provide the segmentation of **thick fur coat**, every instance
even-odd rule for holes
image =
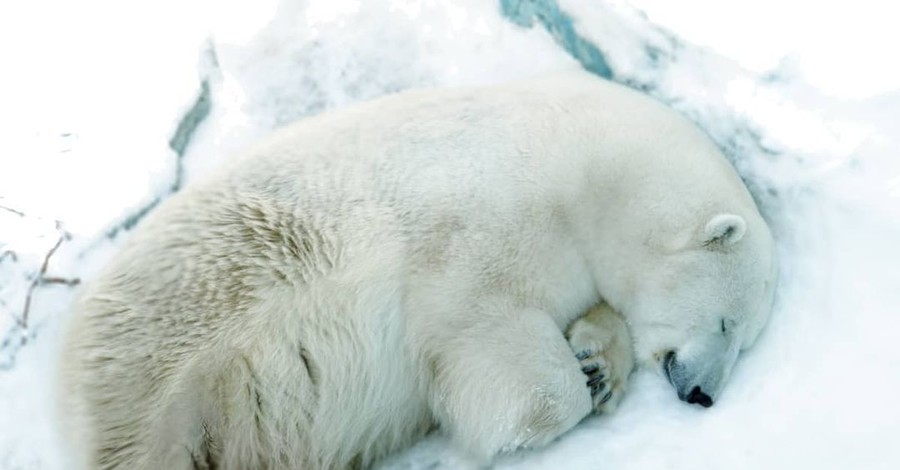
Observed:
[[[76,467],[105,469],[274,468],[321,469],[365,467],[438,426],[461,448],[480,461],[520,447],[543,445],[572,427],[597,406],[598,379],[586,386],[587,359],[618,370],[613,388],[619,394],[630,367],[632,342],[607,319],[565,335],[568,328],[601,300],[625,315],[639,362],[661,365],[681,396],[697,387],[713,400],[740,348],[751,343],[767,317],[774,274],[770,235],[742,181],[714,145],[685,119],[645,96],[580,71],[493,87],[404,93],[306,120],[282,130],[211,177],[170,198],[144,220],[112,262],[81,294],[63,351],[60,401]]]

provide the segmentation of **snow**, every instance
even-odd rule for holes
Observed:
[[[67,469],[54,429],[53,360],[75,288],[47,280],[33,289],[27,328],[21,326],[24,303],[49,250],[64,236],[43,277],[86,281],[113,254],[137,217],[179,186],[195,180],[272,129],[295,119],[402,89],[495,83],[597,60],[584,43],[599,50],[614,79],[648,92],[688,116],[720,144],[747,182],[776,233],[782,268],[777,304],[771,323],[755,347],[743,356],[721,400],[708,411],[679,403],[663,378],[645,371],[636,374],[621,408],[610,416],[590,418],[546,449],[500,458],[496,468],[646,469],[729,468],[900,468],[900,458],[892,447],[900,431],[900,351],[896,346],[900,297],[900,158],[900,66],[889,53],[900,37],[889,2],[718,1],[472,0],[163,1],[138,5],[131,2],[38,0],[4,5],[0,19],[0,56],[4,57],[4,79],[0,86],[0,375],[0,469]],[[383,463],[382,469],[460,468],[467,465],[442,436],[432,436]],[[182,118],[196,110],[204,82],[209,88],[209,114],[195,126]],[[556,14],[526,20],[503,16],[500,3]],[[180,125],[187,139],[183,152],[169,144]]]

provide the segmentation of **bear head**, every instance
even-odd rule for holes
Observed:
[[[746,216],[720,212],[707,218],[703,224],[673,241],[654,246],[647,262],[654,265],[635,274],[639,277],[634,294],[625,311],[634,341],[635,353],[638,360],[658,368],[666,377],[682,400],[708,407],[717,399],[727,380],[740,352],[753,344],[765,325],[772,309],[775,283],[777,274],[773,240],[765,222],[755,212]]]

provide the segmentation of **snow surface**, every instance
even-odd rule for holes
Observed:
[[[77,279],[87,280],[114,252],[135,222],[157,202],[281,124],[325,110],[408,88],[494,83],[584,63],[592,71],[602,59],[616,80],[641,89],[676,108],[706,130],[725,150],[749,185],[775,232],[783,266],[776,310],[759,343],[742,358],[721,400],[709,411],[681,404],[661,377],[646,371],[633,376],[630,393],[614,415],[590,418],[545,450],[522,452],[499,460],[496,468],[645,469],[841,468],[900,469],[900,455],[893,447],[900,436],[900,350],[898,344],[900,290],[900,64],[892,58],[900,36],[890,2],[717,1],[479,0],[162,1],[139,4],[106,0],[37,0],[5,4],[0,15],[0,56],[5,58],[0,90],[0,384],[0,469],[66,469],[53,426],[53,360]],[[381,469],[453,469],[467,465],[438,434],[384,462]],[[26,326],[22,314],[32,291]]]

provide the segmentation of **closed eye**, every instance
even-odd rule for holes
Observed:
[[[736,321],[732,319],[723,318],[720,322],[720,327],[722,335],[729,335],[734,333],[735,329],[738,325]]]

